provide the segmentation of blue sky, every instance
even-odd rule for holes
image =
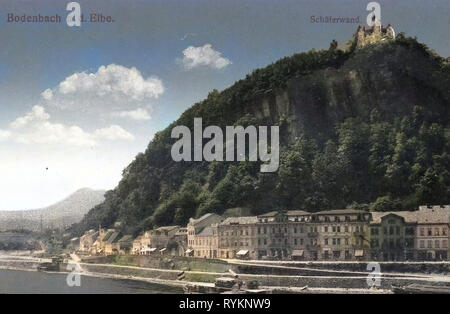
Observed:
[[[318,24],[310,22],[310,16],[359,17],[363,24],[368,13],[366,6],[369,1],[213,0],[155,1],[119,0],[79,1],[83,14],[95,12],[114,17],[115,23],[85,23],[80,27],[69,28],[65,22],[67,1],[33,1],[3,0],[0,5],[0,170],[0,210],[10,210],[35,208],[51,204],[81,187],[112,188],[117,184],[122,170],[138,152],[143,151],[155,132],[164,128],[195,102],[202,100],[213,89],[224,89],[256,68],[263,67],[285,56],[312,49],[327,48],[333,38],[344,44],[355,32],[357,24]],[[446,58],[450,55],[450,39],[449,28],[450,5],[448,1],[395,0],[391,1],[380,1],[382,22],[394,24],[396,31],[415,36]],[[22,14],[59,14],[63,19],[62,24],[34,24],[6,23],[7,13]],[[52,99],[43,99],[41,93],[48,89],[52,92]],[[195,58],[185,58],[189,46]],[[143,84],[143,89],[131,88],[128,84]],[[112,92],[97,93],[100,89],[112,87]],[[69,136],[72,140],[65,143],[58,136]],[[72,88],[64,93],[61,83]],[[103,77],[98,71],[101,66],[105,66]],[[199,53],[207,55],[197,59]],[[104,79],[111,85],[104,86]]]

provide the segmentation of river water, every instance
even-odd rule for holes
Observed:
[[[6,270],[0,269],[0,294],[5,294],[29,293],[36,294],[91,294],[95,293],[110,294],[144,294],[179,293],[183,292],[181,288],[174,288],[161,285],[137,281],[116,279],[81,276],[80,287],[69,287],[66,282],[66,274],[49,273],[30,271],[26,271]]]

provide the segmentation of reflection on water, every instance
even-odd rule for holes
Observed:
[[[43,294],[47,293],[52,294],[58,293],[67,294],[90,294],[94,293],[115,294],[125,293],[126,294],[136,294],[151,293],[155,294],[164,293],[181,293],[184,291],[180,288],[174,288],[161,285],[135,281],[131,280],[120,280],[105,278],[100,278],[81,276],[81,287],[69,287],[66,283],[66,274],[58,274],[38,272],[19,271],[11,270],[0,270],[0,293],[30,293]]]

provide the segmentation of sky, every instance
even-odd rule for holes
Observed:
[[[206,97],[212,89],[222,90],[253,71],[294,53],[326,48],[334,38],[340,43],[348,42],[359,24],[311,23],[311,16],[359,17],[362,26],[370,12],[365,9],[369,1],[331,0],[182,0],[146,0],[79,0],[81,11],[87,19],[91,12],[113,17],[114,23],[84,23],[79,27],[69,27],[66,22],[68,0],[1,0],[0,7],[0,210],[15,210],[39,208],[55,203],[80,188],[112,189],[119,183],[122,171],[133,159],[136,154],[144,151],[156,132],[165,128],[190,106]],[[396,0],[380,2],[382,24],[393,24],[395,30],[417,38],[444,57],[450,57],[450,3],[445,0]],[[62,23],[8,23],[8,15],[61,15]]]

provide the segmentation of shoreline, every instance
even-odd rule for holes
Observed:
[[[208,282],[190,281],[185,281],[166,279],[128,275],[116,274],[104,272],[95,272],[83,270],[78,274],[85,276],[95,278],[119,280],[141,282],[169,287],[182,289],[188,286],[199,286],[205,288],[213,288],[216,284]],[[275,286],[261,286],[260,289],[267,289],[275,293],[283,293],[320,294],[324,293],[345,294],[388,294],[393,293],[389,290],[383,289],[340,288],[314,287],[292,287],[273,285]],[[25,264],[31,266],[24,266],[24,261],[20,259],[10,260],[12,256],[8,256],[6,260],[4,256],[0,256],[0,262],[4,261],[16,264],[15,266],[9,265],[0,265],[0,270],[22,271],[31,272],[39,272],[36,268],[30,265],[30,263],[38,263],[37,259],[28,257]],[[87,264],[93,266],[100,267],[102,266],[119,268],[127,268],[145,270],[146,268],[141,267],[120,265],[108,264]],[[45,271],[42,273],[66,275],[71,272],[62,270],[63,271]],[[167,270],[157,269],[160,271],[166,271],[170,273],[179,272],[178,270]],[[195,271],[192,273],[203,273]],[[76,264],[87,265],[83,263]],[[220,276],[220,273],[215,274]]]
[[[220,269],[198,270],[198,265],[191,270],[169,269],[153,266],[149,267],[111,263],[83,263],[77,255],[71,256],[68,262],[60,264],[60,271],[42,271],[51,274],[71,274],[71,268],[67,269],[68,263],[77,264],[80,268],[79,274],[83,276],[107,279],[134,281],[180,289],[185,287],[194,286],[207,289],[214,288],[216,279],[220,277],[228,277],[227,266],[240,265],[255,267],[269,267],[271,272],[275,269],[276,273],[264,273],[264,269],[257,273],[250,269],[242,269],[238,273],[242,281],[254,280],[259,281],[260,287],[273,293],[333,293],[348,294],[352,293],[363,294],[380,294],[392,293],[390,284],[403,285],[414,283],[450,283],[450,277],[448,273],[440,274],[387,272],[382,274],[383,285],[375,289],[368,287],[366,283],[368,271],[325,269],[321,268],[315,269],[302,263],[282,265],[278,264],[258,263],[254,261],[229,261],[228,265]],[[38,271],[37,267],[41,262],[48,261],[47,259],[21,254],[0,254],[0,270],[27,271]],[[184,274],[183,279],[179,280],[180,273]],[[295,273],[299,270],[309,272],[303,273]],[[178,267],[185,266],[181,263]],[[307,273],[312,271],[316,273]]]

